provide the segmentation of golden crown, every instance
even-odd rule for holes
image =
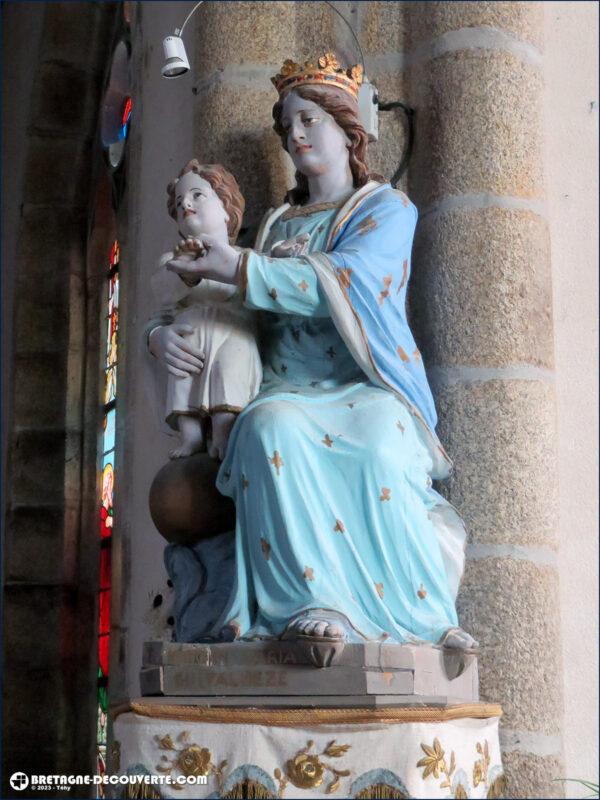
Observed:
[[[359,87],[363,79],[363,66],[355,65],[346,69],[342,68],[334,53],[326,53],[315,60],[306,60],[303,65],[288,59],[284,62],[279,73],[270,79],[281,97],[285,92],[298,86],[313,85],[321,85],[337,87],[349,93],[354,99],[358,98]]]

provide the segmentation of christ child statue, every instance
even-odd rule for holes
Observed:
[[[231,429],[236,417],[258,392],[262,377],[262,368],[256,341],[254,313],[244,307],[235,286],[210,279],[181,277],[168,269],[168,263],[174,259],[191,262],[206,255],[203,238],[228,244],[235,243],[241,223],[245,202],[235,178],[221,165],[201,164],[195,159],[188,162],[167,188],[169,214],[177,222],[181,239],[173,251],[163,255],[152,281],[154,291],[161,306],[161,316],[170,320],[170,327],[185,339],[192,357],[167,360],[168,380],[166,422],[180,434],[180,445],[169,454],[171,458],[185,457],[206,449],[212,457],[223,460]]]

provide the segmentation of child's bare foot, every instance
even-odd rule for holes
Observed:
[[[171,459],[186,457],[203,450],[205,442],[204,439],[204,433],[201,418],[182,414],[178,416],[178,428],[181,435],[181,441],[180,446],[169,453]]]
[[[213,458],[224,460],[230,433],[237,415],[229,412],[218,412],[212,415],[212,441],[209,450],[209,455]]]

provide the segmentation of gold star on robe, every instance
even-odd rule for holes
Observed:
[[[344,525],[342,521],[338,519],[336,519],[336,523],[333,530],[336,532],[344,533],[345,529]]]
[[[272,288],[269,292],[270,297],[275,301],[276,299],[277,301],[277,292],[275,288]]]
[[[413,356],[416,361],[418,361],[421,359],[421,355],[419,350],[417,349],[415,349],[413,353]]]
[[[397,428],[402,432],[400,433],[404,433],[405,429],[405,428],[399,420],[396,423]]]
[[[383,282],[384,287],[379,296],[378,300],[378,304],[382,305],[384,301],[390,294],[389,290],[392,283],[393,277],[390,275],[384,277]]]
[[[391,490],[390,488],[382,487],[381,492],[381,496],[379,497],[380,501],[389,501],[391,498]]]
[[[309,287],[309,284],[304,280],[298,284],[299,288],[304,292],[306,292]]]
[[[375,230],[378,226],[377,221],[371,216],[373,215],[368,215],[358,226],[359,235],[365,235],[369,232]]]
[[[267,561],[269,560],[271,551],[271,547],[268,541],[262,536],[260,540],[261,544],[261,549],[264,556]]]
[[[280,469],[285,465],[279,453],[279,451],[275,450],[273,456],[269,458],[269,462],[275,467],[277,475],[280,476]]]
[[[244,473],[242,473],[242,479],[241,483],[242,485],[242,489],[245,490],[248,488],[249,484],[249,482],[246,477]]]
[[[397,352],[400,358],[404,363],[409,362],[409,357],[401,346],[397,346]]]
[[[331,448],[333,443],[333,440],[327,433],[322,441],[323,445],[324,443],[327,447]]]
[[[313,568],[306,566],[304,570],[303,577],[307,580],[314,581],[314,572]]]
[[[383,599],[384,597],[384,586],[382,582],[378,583],[375,583],[375,588],[380,598]]]
[[[408,274],[408,260],[404,258],[403,265],[403,272],[401,281],[397,290],[397,295],[402,289],[406,285]]]
[[[340,282],[345,288],[349,288],[351,284],[351,279],[352,269],[348,268],[342,268],[344,269],[339,269],[338,274]]]
[[[417,594],[420,599],[424,599],[427,595],[427,592],[423,584],[421,583],[419,590],[418,589]]]

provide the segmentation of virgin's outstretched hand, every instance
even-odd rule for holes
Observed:
[[[198,244],[205,249],[205,254],[193,260],[175,258],[167,263],[167,270],[177,273],[181,277],[190,281],[206,278],[233,285],[237,284],[239,263],[241,252],[237,249],[211,236],[204,235],[198,238]]]

